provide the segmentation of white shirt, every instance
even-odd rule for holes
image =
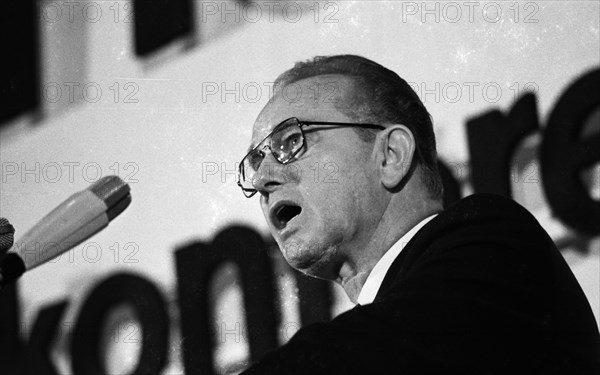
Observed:
[[[373,302],[390,267],[401,251],[404,247],[424,225],[438,215],[434,214],[424,219],[411,229],[403,236],[384,254],[371,271],[366,280],[361,290],[357,300],[357,303],[361,305],[369,304]]]

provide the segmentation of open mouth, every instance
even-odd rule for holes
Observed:
[[[275,226],[279,229],[283,229],[287,224],[290,221],[301,213],[302,209],[301,207],[293,204],[281,204],[274,208],[274,212],[273,219]]]

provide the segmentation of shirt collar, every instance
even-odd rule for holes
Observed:
[[[380,259],[373,268],[367,278],[359,294],[357,301],[359,305],[369,304],[373,302],[380,288],[385,276],[392,264],[404,247],[414,236],[418,231],[438,214],[434,214],[424,219],[412,228],[393,245]]]

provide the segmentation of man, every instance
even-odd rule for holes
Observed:
[[[491,195],[472,195],[443,211],[441,181],[437,171],[435,141],[430,116],[418,97],[401,77],[376,63],[355,55],[321,57],[297,65],[276,79],[274,96],[255,121],[250,151],[240,164],[239,183],[247,197],[257,194],[271,232],[289,265],[309,275],[338,282],[357,306],[329,322],[302,328],[289,342],[251,367],[246,374],[422,374],[599,373],[600,339],[591,309],[578,283],[547,234],[526,210],[507,198]]]

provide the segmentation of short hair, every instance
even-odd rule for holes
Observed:
[[[275,81],[274,87],[282,87],[307,78],[324,75],[340,75],[352,78],[354,87],[351,103],[336,103],[336,107],[356,120],[384,123],[398,123],[407,126],[415,137],[416,147],[413,165],[420,165],[422,170],[422,181],[433,199],[442,200],[443,194],[443,187],[437,164],[436,142],[431,117],[418,96],[406,81],[392,71],[373,61],[357,55],[335,55],[331,56],[318,56],[306,61],[296,63],[294,67],[280,75]],[[371,142],[375,139],[375,132],[371,129],[355,128],[362,141]]]

